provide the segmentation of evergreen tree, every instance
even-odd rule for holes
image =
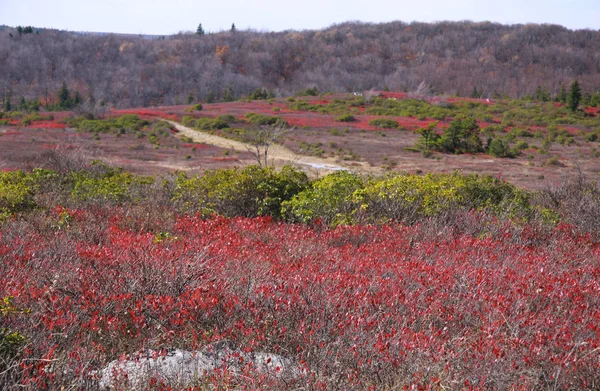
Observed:
[[[214,103],[216,99],[216,97],[215,93],[211,90],[210,90],[205,97],[205,102],[211,104],[209,103]]]
[[[550,100],[550,95],[548,91],[544,88],[540,86],[538,86],[536,90],[535,99],[539,101],[546,102]]]
[[[196,33],[196,34],[201,36],[206,34],[205,33],[205,32],[203,28],[201,23],[200,23],[197,28]]]
[[[67,87],[66,82],[63,82],[63,83],[57,94],[59,100],[58,104],[61,109],[67,109],[71,108],[71,103],[70,92]]]
[[[236,32],[236,28],[235,23],[232,23],[231,30],[232,33]]]
[[[76,106],[82,103],[82,100],[81,96],[78,91],[76,91],[75,96],[73,100],[73,106]]]
[[[556,101],[563,104],[567,103],[567,92],[563,84],[562,86],[562,83],[558,94],[556,98]]]
[[[508,157],[514,157],[510,148],[509,144],[504,140],[500,138],[495,138],[489,142],[488,153],[492,156],[501,158]]]
[[[578,107],[581,100],[581,90],[579,84],[577,80],[576,80],[571,84],[567,100],[567,102],[568,106],[571,111],[576,111]]]
[[[431,147],[435,146],[439,138],[439,136],[435,130],[439,122],[433,122],[424,128],[420,128],[417,132],[421,135],[417,145],[424,151],[429,151]]]
[[[233,90],[231,86],[228,86],[223,92],[222,97],[222,101],[227,102],[231,102],[235,100],[234,96],[233,95]]]
[[[9,93],[7,93],[5,98],[4,109],[7,112],[12,110],[11,98],[11,94]]]
[[[476,86],[475,86],[471,95],[471,98],[481,98],[481,92],[479,91],[478,90]]]
[[[464,118],[458,118],[453,121],[448,128],[446,128],[443,135],[439,141],[439,146],[442,151],[453,153],[474,153],[483,151],[483,146],[479,136],[480,128],[475,119],[471,117],[466,117]]]

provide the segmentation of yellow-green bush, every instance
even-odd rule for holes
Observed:
[[[140,119],[138,115],[127,114],[117,118],[95,119],[90,119],[83,116],[72,118],[67,120],[67,124],[72,127],[74,127],[80,131],[96,133],[135,133],[150,123],[146,120]]]
[[[55,180],[56,173],[46,170],[36,169],[30,172],[15,171],[7,172],[0,172],[0,220],[6,219],[16,213],[32,209],[36,206],[34,197],[39,188],[40,184],[45,180]]]
[[[455,174],[429,174],[424,176],[412,175],[399,175],[379,180],[371,181],[362,189],[356,191],[353,196],[355,201],[359,206],[362,219],[373,222],[382,222],[390,220],[413,222],[420,218],[434,216],[441,213],[454,211],[458,209],[469,210],[485,210],[495,213],[506,213],[512,216],[517,215],[521,216],[528,214],[530,210],[528,194],[508,183],[489,176]]]
[[[286,216],[289,220],[305,223],[316,220],[321,220],[324,224],[334,226],[342,224],[349,224],[353,223],[353,216],[356,209],[352,197],[353,193],[357,190],[363,188],[363,179],[356,174],[346,171],[340,171],[329,175],[321,179],[314,181],[309,188],[295,196],[290,200],[282,203],[282,214]]]
[[[270,167],[248,166],[247,167],[222,170],[210,171],[201,176],[188,177],[183,173],[176,179],[172,200],[182,210],[199,212],[204,215],[218,214],[230,217],[237,216],[251,217],[261,215],[267,216],[280,217],[281,203],[289,199],[306,188],[308,184],[308,179],[305,173],[289,166],[283,167],[279,173]]]
[[[136,202],[145,195],[144,188],[147,188],[154,183],[154,178],[138,176],[130,173],[124,172],[121,169],[105,166],[100,163],[95,164],[101,166],[98,173],[83,171],[73,172],[69,174],[69,178],[72,183],[72,187],[71,196],[78,201],[92,201],[127,202]]]
[[[4,219],[10,216],[14,213],[20,211],[30,208],[34,206],[33,193],[34,195],[33,189],[27,181],[27,174],[20,171],[13,171],[11,172],[0,172],[0,220]]]
[[[369,125],[373,126],[387,129],[392,128],[396,128],[400,125],[397,121],[389,119],[383,118],[377,118],[369,121]]]
[[[19,355],[19,350],[27,340],[25,336],[9,327],[1,326],[0,329],[0,371],[6,371],[9,362]],[[20,309],[14,306],[12,302],[12,297],[5,297],[0,300],[0,324],[4,323],[3,320],[8,318],[13,315],[22,313],[26,313],[29,311]]]
[[[287,126],[287,122],[279,117],[277,116],[268,116],[260,114],[252,113],[246,113],[245,117],[249,123],[257,125],[276,125],[278,124],[283,126]]]
[[[356,223],[381,223],[391,221],[411,223],[421,219],[459,210],[482,210],[511,217],[528,217],[531,211],[528,194],[507,183],[489,176],[450,174],[431,174],[424,176],[402,174],[380,178],[371,178],[365,182],[356,174],[338,171],[312,183],[311,187],[282,204],[282,213],[290,220],[304,223],[317,220],[331,226]]]

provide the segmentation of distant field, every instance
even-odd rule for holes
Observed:
[[[138,115],[142,119],[152,120],[165,119],[178,121],[212,134],[240,139],[240,132],[252,125],[246,117],[250,112],[266,117],[280,117],[291,128],[279,142],[297,154],[300,162],[304,156],[327,159],[335,164],[352,170],[373,173],[395,172],[424,173],[445,173],[460,170],[464,172],[494,175],[526,188],[535,189],[559,182],[576,168],[593,177],[600,171],[600,160],[596,142],[600,128],[597,108],[588,108],[572,115],[561,104],[527,101],[510,101],[448,97],[409,97],[406,93],[372,92],[364,95],[343,94],[206,104],[201,111],[190,110],[190,106],[173,106],[107,111],[106,116]],[[136,173],[151,174],[176,170],[193,170],[201,172],[210,169],[246,165],[254,162],[252,154],[178,139],[175,133],[161,135],[160,141],[148,142],[149,129],[142,129],[140,134],[111,135],[77,131],[66,124],[67,113],[54,113],[54,120],[40,120],[24,125],[22,119],[15,118],[0,128],[0,163],[3,170],[28,168],[42,162],[44,153],[54,148],[76,148],[93,157],[103,159]],[[458,115],[468,115],[475,118],[481,129],[480,139],[485,146],[487,139],[500,138],[512,146],[521,145],[519,152],[514,158],[498,158],[484,152],[459,154],[432,151],[426,154],[418,148],[420,130],[435,122],[437,134],[442,134]],[[229,122],[222,129],[199,128],[197,120],[220,118],[226,116]],[[372,123],[379,119],[395,121],[398,126],[393,128],[378,127]],[[341,120],[344,115],[352,117],[350,121]],[[319,175],[318,170],[313,170],[312,175]]]

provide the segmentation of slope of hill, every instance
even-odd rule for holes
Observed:
[[[268,88],[281,97],[309,87],[317,87],[320,91],[347,92],[385,88],[413,91],[425,80],[428,89],[441,93],[469,95],[518,97],[535,93],[539,85],[552,96],[577,77],[585,92],[596,92],[600,87],[600,32],[591,30],[572,31],[558,25],[508,25],[462,22],[365,24],[352,21],[317,31],[291,31],[275,33],[248,31],[226,32],[204,35],[182,34],[151,40],[136,36],[114,35],[75,35],[53,30],[11,37],[7,31],[0,34],[0,91],[17,99],[21,96],[51,101],[63,82],[84,97],[91,96],[119,107],[135,107],[180,104],[193,100],[210,101],[235,98],[249,94],[258,87]]]

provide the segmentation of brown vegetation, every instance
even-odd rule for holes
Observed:
[[[10,35],[10,29],[0,30],[0,95],[11,93],[14,101],[22,97],[56,103],[56,93],[64,81],[72,92],[77,91],[83,99],[90,97],[120,107],[154,106],[188,103],[190,99],[211,101],[250,95],[257,87],[272,90],[278,95],[288,95],[309,87],[317,87],[319,91],[348,92],[388,88],[399,91],[416,91],[421,84],[429,92],[471,95],[475,90],[480,97],[504,95],[518,97],[535,93],[537,87],[542,85],[552,96],[574,79],[579,79],[584,93],[600,89],[600,33],[592,30],[573,31],[557,25],[508,25],[464,22],[366,24],[351,21],[318,31],[267,33],[244,31],[201,35],[181,34],[160,39],[113,35],[103,36],[75,34],[45,29],[38,34]]]

